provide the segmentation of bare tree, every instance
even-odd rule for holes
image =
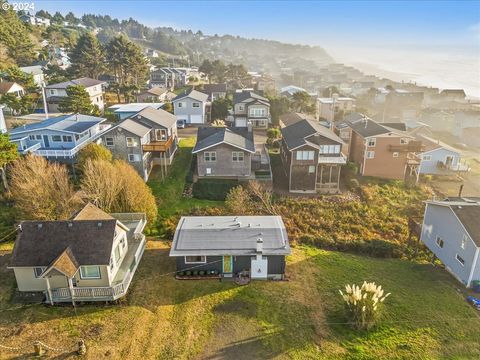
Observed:
[[[251,181],[249,184],[249,191],[253,199],[259,201],[262,205],[263,211],[269,214],[274,215],[278,215],[276,207],[273,200],[273,192],[269,189],[267,189],[264,185],[257,181]]]

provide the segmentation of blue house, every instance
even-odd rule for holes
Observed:
[[[40,122],[25,125],[9,130],[10,141],[18,144],[18,151],[23,154],[31,153],[48,158],[60,160],[65,159],[71,159],[75,157],[79,150],[89,143],[94,141],[106,130],[112,125],[103,124],[106,119],[92,116],[77,114],[70,114],[47,119]]]
[[[452,197],[441,201],[427,201],[420,239],[435,255],[445,266],[448,271],[456,278],[469,288],[474,280],[480,280],[480,262],[479,258],[480,248],[480,197]]]
[[[469,166],[465,163],[461,163],[461,152],[453,147],[438,140],[429,137],[425,135],[417,135],[417,140],[421,141],[425,148],[421,155],[421,162],[419,172],[421,174],[432,174],[437,175],[448,174],[452,172],[463,171],[469,171]]]

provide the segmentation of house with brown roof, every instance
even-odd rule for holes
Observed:
[[[412,178],[416,181],[418,179],[420,162],[418,154],[422,151],[423,147],[420,141],[415,140],[414,136],[405,131],[405,124],[401,123],[378,123],[363,114],[355,113],[349,116],[346,120],[336,124],[336,131],[342,139],[348,143],[349,147],[349,160],[357,164],[359,168],[359,173],[363,176],[371,176],[389,179],[396,179],[403,180]]]
[[[22,97],[25,93],[25,89],[19,84],[15,82],[0,82],[0,95],[13,94],[18,98]]]
[[[170,101],[177,96],[173,93],[168,90],[169,89],[158,87],[154,87],[144,91],[137,95],[137,102],[141,103],[146,102],[150,103],[154,103]]]
[[[310,193],[320,192],[325,193],[335,193],[339,191],[340,174],[342,165],[346,164],[346,158],[342,153],[343,140],[332,131],[316,121],[306,119],[305,116],[302,120],[302,114],[295,113],[290,116],[284,116],[283,121],[291,124],[281,128],[282,138],[281,157],[287,178],[289,192]]]
[[[50,304],[65,302],[100,301],[115,301],[126,294],[144,251],[146,240],[142,233],[146,223],[145,213],[130,213],[108,214],[91,204],[86,204],[84,208],[69,220],[61,221],[22,221],[19,226],[18,234],[9,266],[14,272],[19,292],[44,295],[44,301]]]
[[[469,288],[474,280],[480,280],[480,198],[476,197],[451,197],[441,201],[435,200],[427,201],[424,216],[420,239],[435,255],[445,266],[445,267],[452,275]]]

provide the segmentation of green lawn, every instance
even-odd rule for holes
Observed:
[[[480,321],[477,314],[454,288],[459,286],[444,270],[428,265],[393,259],[383,260],[304,247],[296,248],[287,261],[288,282],[255,282],[241,287],[229,282],[220,282],[215,280],[185,281],[175,280],[170,273],[175,267],[174,261],[168,257],[168,247],[159,241],[150,241],[127,298],[117,305],[83,305],[74,309],[67,306],[53,307],[38,305],[20,307],[12,303],[10,297],[14,287],[13,273],[4,266],[10,254],[0,255],[0,328],[2,332],[2,345],[21,346],[37,339],[56,347],[70,346],[79,338],[85,339],[88,349],[88,358],[133,359],[355,359],[471,359],[480,357]],[[341,324],[345,319],[338,291],[344,284],[373,279],[392,294],[386,302],[386,312],[380,326],[369,332],[355,332],[347,325]],[[0,357],[15,356],[0,349]]]
[[[190,167],[192,156],[191,152],[195,144],[195,137],[180,140],[178,149],[172,165],[168,169],[168,173],[166,178],[162,180],[160,167],[155,167],[152,171],[148,184],[151,188],[154,195],[157,199],[159,211],[159,224],[160,232],[162,235],[163,222],[167,219],[179,213],[185,214],[196,208],[203,208],[211,206],[221,206],[224,202],[217,201],[201,200],[182,196],[185,187],[186,177],[188,171]]]

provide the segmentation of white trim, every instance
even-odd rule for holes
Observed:
[[[478,259],[480,251],[480,250],[478,247],[476,250],[472,264],[471,270],[467,281],[467,287],[469,287],[472,280],[474,271],[476,268],[476,266]]]
[[[252,154],[256,153],[255,152],[239,146],[229,143],[225,141],[221,141],[221,142],[216,143],[204,148],[197,150],[192,151],[192,153],[197,153],[201,151],[203,151],[215,146],[223,144],[226,144],[236,148],[241,149]]]
[[[96,265],[82,265],[84,266],[80,266],[80,279],[84,280],[97,279],[101,279],[101,271],[100,266]],[[97,277],[84,277],[83,275],[82,268],[84,267],[97,267],[99,272],[99,276]]]
[[[465,260],[460,256],[459,255],[457,252],[455,257],[456,259],[459,263],[460,263],[462,267],[465,267]],[[461,259],[463,262],[463,263],[459,260]]]

